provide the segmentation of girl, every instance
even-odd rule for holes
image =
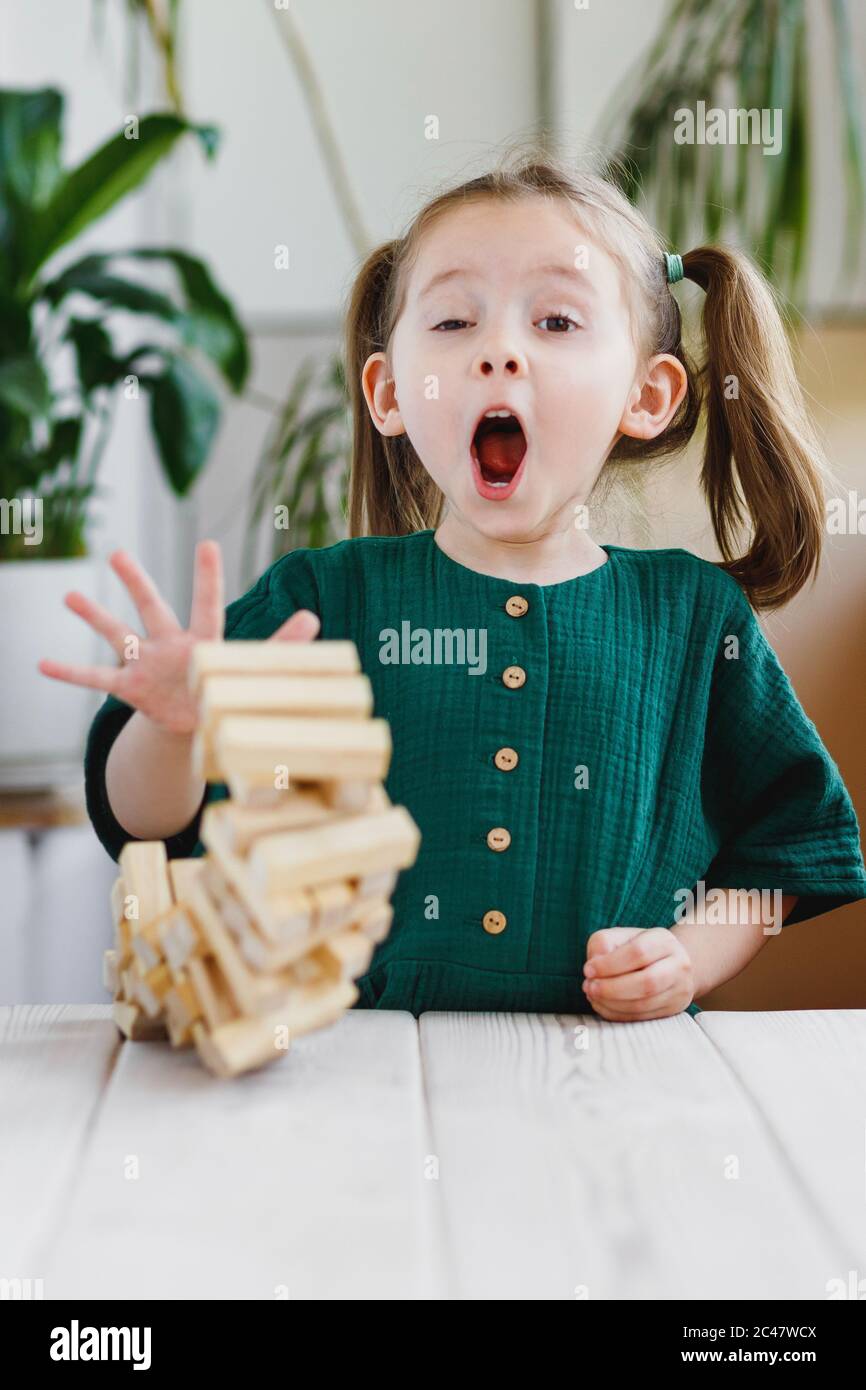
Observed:
[[[779,928],[866,896],[857,821],[847,789],[758,624],[753,610],[779,608],[800,590],[819,563],[824,517],[823,466],[795,377],[782,324],[769,289],[745,256],[712,246],[670,257],[643,218],[608,181],[526,156],[435,198],[401,237],[374,250],[357,275],[347,317],[346,352],[354,421],[348,540],[289,552],[224,613],[226,638],[352,639],[394,741],[387,791],[414,816],[423,836],[417,863],[397,881],[392,929],[359,983],[359,1007],[587,1012],[617,1021],[699,1012],[696,999],[739,972]],[[184,681],[192,642],[224,633],[219,549],[206,541],[198,546],[191,620],[185,632],[135,561],[118,552],[111,562],[137,603],[145,633],[137,660],[123,663],[125,626],[80,594],[66,603],[114,646],[120,669],[40,665],[45,674],[110,692],[90,730],[85,763],[89,815],[112,857],[129,838],[164,838],[170,856],[197,854],[201,806],[226,792],[194,779],[189,755],[196,717]],[[706,444],[701,478],[723,562],[709,563],[680,548],[640,551],[593,541],[588,524],[598,480],[685,445],[706,406]],[[670,286],[684,275],[703,289],[707,362],[698,374],[682,346],[680,312]],[[752,522],[751,546],[738,554],[741,495]]]

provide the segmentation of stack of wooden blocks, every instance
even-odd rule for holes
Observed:
[[[119,856],[121,874],[111,893],[116,949],[105,953],[105,983],[115,996],[114,1018],[126,1038],[168,1038],[174,1047],[195,1046],[203,1063],[218,1076],[232,1076],[284,1055],[292,1037],[333,1022],[359,998],[354,980],[368,969],[375,945],[387,936],[393,913],[390,900],[399,870],[414,864],[420,842],[419,830],[406,808],[392,805],[382,784],[392,755],[388,723],[372,716],[372,689],[352,641],[199,642],[194,649],[189,673],[201,716],[193,747],[196,768],[207,780],[226,783],[230,799],[208,804],[201,819],[202,858],[167,860],[164,842],[129,841]]]

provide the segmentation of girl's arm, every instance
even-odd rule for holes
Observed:
[[[194,774],[192,766],[193,734],[175,733],[162,728],[137,710],[124,726],[112,745],[105,767],[107,795],[113,814],[124,829],[134,838],[148,840],[165,839],[182,831],[193,819],[205,795],[206,783]]]
[[[772,921],[769,914],[764,915],[747,894],[748,914],[745,921],[740,906],[744,890],[725,889],[736,895],[729,903],[728,920],[723,924],[691,922],[678,923],[670,929],[687,951],[692,963],[695,984],[693,997],[698,1000],[714,988],[739,974],[757,954],[771,934],[776,934],[798,900],[796,895],[782,895],[781,920]]]

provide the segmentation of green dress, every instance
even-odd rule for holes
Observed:
[[[322,639],[352,639],[373,687],[375,714],[389,720],[394,750],[385,787],[393,803],[407,806],[422,832],[419,858],[397,879],[392,927],[359,983],[358,1008],[590,1012],[581,984],[588,937],[608,926],[675,926],[683,893],[698,886],[779,890],[799,897],[786,926],[866,897],[866,879],[856,816],[847,789],[737,583],[717,567],[679,548],[642,551],[606,544],[607,562],[586,575],[547,586],[486,576],[444,555],[429,528],[406,536],[354,538],[321,549],[299,548],[272,565],[249,592],[227,607],[226,637],[263,640],[300,606],[320,615]],[[130,837],[113,817],[105,792],[105,765],[110,746],[132,710],[109,696],[93,719],[85,759],[88,809],[97,834],[113,858]],[[169,857],[201,854],[198,814],[189,827],[166,841]],[[205,802],[226,796],[224,785],[208,786]]]

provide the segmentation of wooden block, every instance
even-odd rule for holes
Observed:
[[[164,1040],[167,1036],[167,1030],[162,1022],[149,1019],[137,1004],[122,1000],[115,1000],[113,1007],[113,1015],[116,1025],[127,1039],[138,1041],[147,1041]]]
[[[131,933],[131,944],[133,955],[145,971],[153,969],[159,965],[162,959],[162,948],[159,934],[159,930],[163,919],[168,914],[164,914],[160,917],[149,921]]]
[[[223,923],[218,909],[209,896],[203,882],[198,882],[188,900],[201,931],[220,969],[227,989],[240,1013],[247,1014],[261,1014],[279,1006],[296,986],[290,975],[271,974],[262,975],[252,969],[242,955]]]
[[[250,785],[274,788],[279,768],[286,768],[289,779],[334,779],[380,781],[387,775],[392,748],[389,724],[386,720],[372,718],[363,720],[232,716],[221,721],[213,740],[214,754],[212,761],[202,760],[206,752],[203,739],[194,739],[193,760],[197,774],[211,780],[245,778]]]
[[[206,831],[208,825],[215,824],[223,842],[235,855],[244,856],[256,839],[263,835],[328,822],[334,818],[334,809],[329,806],[318,789],[293,789],[276,793],[280,799],[273,806],[257,808],[236,804],[233,799],[212,803],[205,808],[202,818],[202,832]],[[378,809],[375,805],[369,804],[369,810]]]
[[[323,717],[368,718],[373,710],[373,693],[369,678],[364,674],[317,677],[309,675],[288,676],[256,675],[233,676],[211,675],[203,682],[199,704],[200,721],[206,732],[212,733],[220,721],[229,715],[262,715]]]
[[[202,943],[198,927],[191,910],[186,903],[176,908],[159,921],[158,928],[161,947],[165,958],[175,978],[184,970],[190,958],[201,951]]]
[[[227,1079],[264,1065],[285,1055],[287,1050],[279,1045],[286,1028],[290,1038],[335,1021],[358,997],[358,990],[349,982],[329,983],[326,987],[300,992],[290,1006],[253,1019],[240,1019],[210,1032],[200,1023],[194,1024],[192,1030],[195,1043],[202,1061],[214,1075]]]
[[[232,805],[255,811],[278,809],[285,799],[294,789],[292,785],[276,787],[252,784],[247,778],[230,774],[224,776]],[[199,754],[194,742],[193,749],[193,759],[196,766],[204,766],[203,762],[199,763],[199,758],[204,759],[204,753]]]
[[[384,870],[371,874],[367,874],[357,880],[357,893],[362,898],[374,897],[375,898],[390,899],[396,886],[398,875],[396,870]]]
[[[394,912],[393,905],[389,902],[372,899],[362,901],[353,920],[353,925],[367,936],[374,944],[378,944],[386,938],[389,933],[393,919]]]
[[[326,974],[334,979],[343,980],[353,979],[365,973],[369,966],[373,954],[374,946],[373,941],[360,930],[350,930],[333,935],[324,945],[317,948],[313,954],[316,960],[320,961]]]
[[[124,908],[126,892],[123,876],[117,878],[112,886],[110,900],[111,904],[112,920],[115,927],[124,917]]]
[[[333,824],[266,836],[252,846],[248,860],[250,882],[255,888],[267,895],[296,891],[322,881],[408,867],[414,862],[420,842],[420,832],[405,807],[395,805],[383,813],[342,819]]]
[[[189,978],[185,974],[181,979],[176,981],[166,993],[164,1001],[166,1024],[172,1046],[184,1046],[192,1043],[192,1024],[203,1018],[202,1006]]]
[[[124,845],[119,858],[127,897],[133,895],[137,903],[137,916],[127,919],[141,926],[172,908],[172,900],[165,843],[161,841],[131,841]]]
[[[140,977],[138,983],[137,999],[150,1018],[157,1018],[162,1014],[164,1007],[164,998],[173,982],[173,977],[166,964],[162,961],[156,967]]]
[[[202,818],[200,832],[202,840],[215,860],[227,883],[256,927],[268,941],[278,944],[293,940],[308,931],[311,925],[313,904],[309,895],[303,892],[267,898],[256,890],[250,879],[247,862],[232,853],[225,840],[225,819],[208,814],[214,808],[208,807]]]
[[[187,976],[201,1007],[201,1011],[209,1029],[214,1029],[238,1017],[238,1012],[226,989],[224,981],[214,962],[205,958],[192,956],[187,963]]]
[[[320,784],[322,797],[328,806],[334,810],[358,813],[367,811],[369,807],[371,787],[376,783],[359,780],[322,780]]]
[[[311,642],[231,640],[219,642],[197,642],[193,649],[189,666],[189,684],[192,691],[197,693],[206,678],[219,675],[286,676],[341,676],[357,674],[361,669],[357,646],[349,640],[319,640]]]
[[[116,994],[120,983],[117,965],[117,951],[112,949],[106,949],[103,954],[103,985],[111,994]]]
[[[187,888],[198,880],[203,870],[204,860],[200,857],[190,857],[173,859],[169,861],[169,878],[174,901],[178,903],[184,903]]]

